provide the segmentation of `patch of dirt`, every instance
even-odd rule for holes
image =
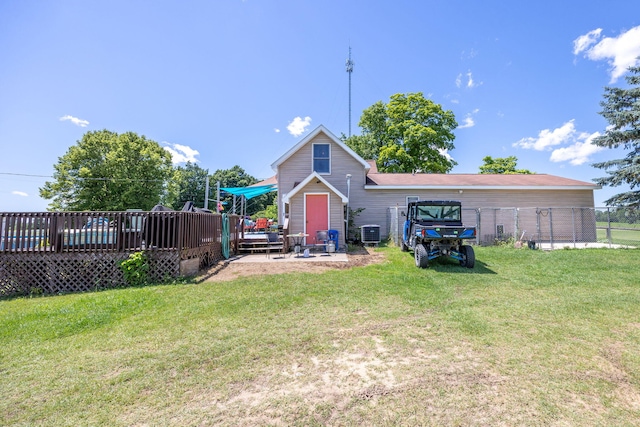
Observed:
[[[271,263],[238,263],[227,261],[221,262],[209,269],[206,273],[199,277],[198,281],[202,281],[211,282],[232,280],[239,277],[261,275],[278,274],[300,272],[314,273],[337,269],[345,269],[383,262],[385,258],[383,254],[375,251],[370,247],[363,247],[355,251],[351,251],[347,253],[348,262],[306,262],[298,260],[294,261]]]

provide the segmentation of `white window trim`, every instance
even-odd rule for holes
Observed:
[[[405,199],[405,207],[408,206],[409,202],[410,202],[409,199],[417,199],[414,201],[419,201],[420,199],[420,197],[415,195],[410,195],[412,196],[406,196]]]
[[[311,157],[311,168],[312,172],[316,172],[320,175],[331,175],[332,165],[332,148],[330,143],[321,142],[323,143],[317,142],[319,143],[314,143],[312,144]],[[314,164],[315,158],[314,154],[315,150],[314,147],[317,145],[327,145],[329,148],[329,154],[328,158],[329,162],[329,172],[319,172],[314,170]]]

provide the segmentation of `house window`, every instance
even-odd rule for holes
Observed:
[[[419,201],[419,197],[417,196],[407,196],[406,199],[406,205],[407,205],[412,202],[416,202]]]
[[[317,172],[321,174],[330,174],[331,170],[330,159],[330,144],[313,144],[313,171]]]

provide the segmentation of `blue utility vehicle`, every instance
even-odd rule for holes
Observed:
[[[429,261],[442,256],[449,256],[459,261],[461,266],[473,268],[475,264],[475,254],[472,246],[463,244],[464,240],[476,238],[476,227],[467,227],[462,224],[462,212],[461,201],[417,201],[408,203],[405,222],[401,247],[403,251],[413,251],[417,268],[428,268]]]

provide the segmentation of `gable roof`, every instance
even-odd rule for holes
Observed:
[[[418,173],[414,174],[408,173],[368,173],[365,188],[366,190],[385,189],[456,189],[471,187],[476,190],[499,189],[523,189],[534,190],[538,189],[553,190],[588,190],[601,189],[599,185],[592,183],[546,174],[434,174]]]
[[[334,143],[343,149],[357,161],[362,165],[364,169],[368,170],[370,167],[369,163],[367,162],[344,143],[326,128],[322,125],[320,125],[306,136],[274,162],[271,166],[274,171],[277,171],[278,166],[294,154],[311,140],[321,133],[323,133]]]
[[[344,195],[328,182],[320,175],[316,172],[314,172],[306,178],[300,183],[293,188],[290,192],[283,196],[283,203],[289,203],[290,199],[306,186],[310,182],[315,179],[321,182],[331,190],[334,193],[340,197],[343,203],[348,203],[348,198]]]
[[[256,186],[273,185],[277,185],[277,180],[276,175],[274,175],[270,177],[249,186],[250,187]]]

